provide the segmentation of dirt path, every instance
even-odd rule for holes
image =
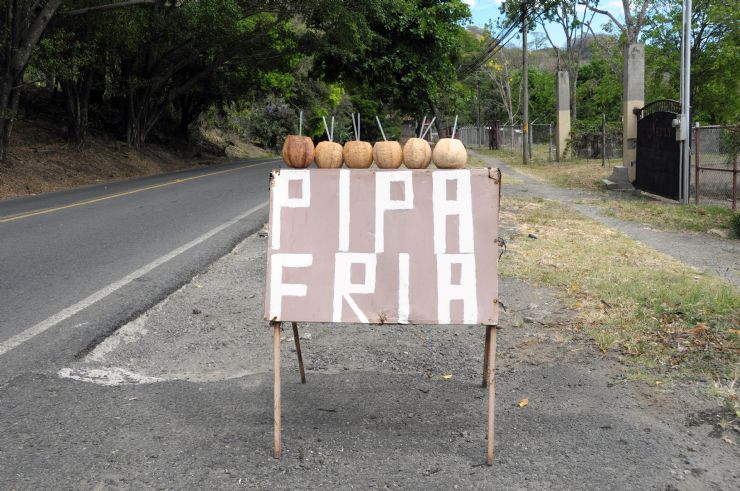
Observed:
[[[602,208],[586,205],[578,202],[590,197],[604,197],[585,190],[572,190],[549,185],[509,167],[501,160],[471,151],[475,156],[491,166],[502,168],[504,193],[511,196],[522,197],[539,197],[564,203],[583,214],[612,228],[618,230],[652,248],[677,259],[692,267],[723,278],[740,287],[740,241],[734,241],[699,233],[681,233],[656,230],[635,222],[626,221],[606,216]],[[516,176],[516,182],[507,185],[506,174]]]
[[[410,326],[304,325],[301,329],[308,384],[299,384],[290,330],[284,332],[283,438],[285,454],[280,462],[270,458],[272,419],[271,338],[262,314],[266,237],[254,235],[143,317],[127,325],[86,356],[54,374],[15,380],[0,390],[0,411],[16,423],[13,431],[0,432],[0,448],[24,449],[3,456],[0,487],[20,481],[32,487],[158,487],[248,488],[527,489],[653,489],[666,490],[737,489],[740,477],[737,433],[717,431],[722,411],[701,385],[666,384],[656,387],[626,380],[618,355],[600,353],[587,338],[570,327],[573,317],[550,290],[507,278],[501,280],[502,297],[508,307],[502,318],[498,350],[496,457],[494,467],[485,467],[485,392],[480,386],[484,330],[454,326]],[[69,401],[86,423],[63,418],[54,432],[37,433],[51,409],[43,402],[31,408],[17,403],[16,397],[47,399],[52,386],[56,412]],[[91,459],[84,449],[92,445],[101,460]]]

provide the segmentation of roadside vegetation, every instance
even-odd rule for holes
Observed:
[[[732,223],[739,214],[726,207],[707,205],[683,205],[646,198],[629,199],[602,201],[594,201],[595,204],[605,208],[605,214],[624,220],[631,220],[646,224],[657,229],[668,230],[706,232],[713,232],[730,237],[740,238],[740,234],[732,228]]]
[[[608,160],[606,166],[601,167],[601,160],[573,159],[562,162],[549,161],[548,151],[548,145],[533,145],[532,161],[526,165],[522,164],[521,152],[513,152],[509,150],[479,150],[483,154],[497,158],[503,161],[508,165],[525,174],[551,184],[572,189],[586,189],[590,191],[606,191],[601,180],[611,175],[611,166],[619,164],[617,160]]]
[[[621,160],[607,160],[606,165],[601,166],[601,160],[587,159],[571,159],[561,162],[550,162],[547,155],[548,149],[546,145],[534,145],[532,162],[523,166],[520,154],[506,150],[478,150],[480,153],[500,159],[511,167],[524,174],[550,184],[571,189],[585,190],[597,194],[585,197],[579,202],[603,208],[605,214],[619,219],[637,222],[661,230],[675,231],[710,232],[723,237],[740,238],[740,213],[725,207],[714,205],[682,205],[645,196],[636,196],[630,193],[619,195],[608,194],[601,180],[610,176],[613,165],[621,165]]]
[[[654,381],[688,377],[720,382],[726,385],[737,377],[740,358],[740,290],[723,280],[700,273],[617,232],[586,218],[558,203],[542,200],[530,201],[505,197],[501,221],[514,225],[517,231],[510,241],[501,263],[502,275],[528,279],[554,288],[576,312],[579,327],[589,334],[602,352],[619,351],[631,365],[650,372]],[[537,239],[528,238],[531,232]]]

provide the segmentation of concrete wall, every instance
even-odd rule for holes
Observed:
[[[644,44],[628,44],[624,49],[624,66],[623,119],[623,165],[627,167],[630,181],[634,182],[636,175],[636,165],[637,117],[634,113],[634,109],[641,109],[644,105]]]
[[[566,151],[567,141],[570,137],[571,124],[570,105],[569,76],[568,71],[558,71],[556,92],[557,100],[557,115],[555,141],[556,143],[556,160],[560,161],[567,158]]]

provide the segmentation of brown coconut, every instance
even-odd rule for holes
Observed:
[[[433,151],[433,160],[437,167],[443,169],[454,169],[463,168],[467,161],[467,152],[462,142],[458,139],[444,138],[438,141]]]
[[[343,148],[339,143],[328,141],[322,141],[315,147],[315,159],[316,163],[319,168],[341,168],[343,161]]]
[[[288,135],[284,143],[282,151],[282,156],[284,161],[289,167],[296,168],[305,168],[310,166],[314,159],[314,145],[312,140],[308,136]]]
[[[366,141],[350,140],[345,143],[343,151],[343,157],[346,164],[349,168],[364,169],[368,168],[372,165],[373,159],[373,153],[372,144]]]
[[[406,167],[412,169],[422,169],[427,168],[432,158],[432,151],[430,145],[426,140],[419,138],[410,138],[405,144],[403,148],[403,160]]]
[[[403,154],[400,143],[396,141],[380,141],[375,143],[373,150],[373,157],[378,167],[382,169],[394,169],[401,166]]]

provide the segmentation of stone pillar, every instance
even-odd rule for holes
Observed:
[[[627,168],[630,182],[634,182],[636,175],[636,170],[637,116],[634,112],[635,109],[641,109],[644,105],[644,44],[638,43],[628,45],[624,48],[623,101],[623,166]]]
[[[556,90],[557,102],[557,110],[556,133],[555,141],[556,143],[556,160],[561,161],[567,158],[566,151],[566,146],[570,136],[571,123],[570,106],[570,99],[569,76],[568,71],[557,71],[557,86]]]

